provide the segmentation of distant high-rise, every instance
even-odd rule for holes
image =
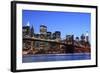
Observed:
[[[61,39],[61,32],[59,31],[55,31],[52,35],[52,39]]]
[[[78,42],[79,41],[79,37],[76,37],[76,39],[74,39]]]
[[[29,22],[24,26],[22,28],[22,32],[23,38],[30,37],[31,37],[31,32],[29,24]],[[31,48],[30,45],[30,41],[27,41],[23,40],[23,44],[22,47],[23,45],[23,50],[29,50]]]
[[[47,26],[43,25],[40,25],[40,34],[46,34],[47,32]]]
[[[74,39],[74,35],[66,35],[66,43],[69,44],[73,44]]]
[[[59,31],[55,31],[55,35],[56,39],[60,39],[61,37],[61,32]]]
[[[73,38],[74,40],[73,35],[66,35],[66,40],[73,40]]]
[[[30,37],[31,35],[30,26],[29,25],[29,21],[25,27],[24,25],[22,30],[23,32],[23,37]]]
[[[47,31],[47,26],[43,25],[40,25],[40,38],[46,39]]]
[[[51,39],[51,37],[52,33],[51,32],[47,32],[47,39]]]
[[[54,32],[52,35],[52,39],[56,39],[56,36]]]
[[[81,38],[81,41],[85,41],[85,35],[83,33],[80,38]]]
[[[40,34],[34,34],[35,39],[36,38],[39,38],[40,36]]]
[[[89,35],[87,31],[85,37],[86,35],[86,42],[89,42]]]

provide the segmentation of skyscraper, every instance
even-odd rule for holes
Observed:
[[[89,47],[90,47],[89,36],[88,32],[87,31],[85,36],[86,38],[86,42],[88,46]]]
[[[31,29],[30,31],[29,21],[26,25],[26,26],[21,27],[24,29],[22,29],[23,35],[23,37],[30,37],[31,35]]]
[[[70,45],[73,45],[74,39],[74,35],[66,35],[66,43]]]
[[[56,36],[54,32],[52,35],[52,39],[56,39]]]
[[[47,26],[43,25],[40,25],[40,34],[46,34],[47,32]]]
[[[55,31],[52,35],[53,40],[54,39],[56,39],[60,40],[61,38],[61,32],[59,31]]]
[[[89,42],[89,35],[87,31],[85,37],[86,35],[86,42]]]
[[[75,41],[79,42],[79,37],[76,37]]]
[[[47,39],[51,39],[51,37],[52,33],[51,32],[47,32]]]
[[[80,37],[82,42],[86,41],[85,40],[85,35],[83,34],[82,33],[81,37]]]
[[[61,32],[59,31],[55,31],[55,35],[56,39],[60,39],[61,37]]]
[[[30,37],[31,37],[31,32],[29,24],[29,22],[24,26],[23,25],[22,30],[23,38]],[[31,42],[26,40],[23,40],[23,44],[22,47],[23,45],[23,50],[27,50],[31,49]]]
[[[40,38],[45,39],[46,39],[47,31],[47,26],[44,25],[40,25]]]
[[[47,39],[47,26],[44,25],[40,25],[40,38],[43,39]],[[40,49],[46,49],[46,46],[47,42],[40,41]]]

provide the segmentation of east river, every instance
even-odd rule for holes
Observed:
[[[63,61],[67,60],[65,61],[74,60],[86,60],[91,59],[91,57],[90,53],[74,53],[72,54],[46,54],[32,55],[23,55],[22,61],[23,63],[36,62],[41,62],[54,61]]]

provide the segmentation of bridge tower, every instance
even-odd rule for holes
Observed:
[[[67,35],[66,38],[66,45],[67,43],[66,48],[66,53],[74,53],[74,35]]]

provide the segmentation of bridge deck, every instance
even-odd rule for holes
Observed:
[[[32,38],[27,37],[29,38],[23,38],[23,40],[27,40],[34,41],[40,41],[47,42],[54,43],[67,46],[72,45],[74,47],[81,48],[85,48],[85,46],[79,45],[81,46],[77,45],[76,46],[73,42],[73,44],[69,44],[65,43],[55,40],[43,39],[31,37]]]

